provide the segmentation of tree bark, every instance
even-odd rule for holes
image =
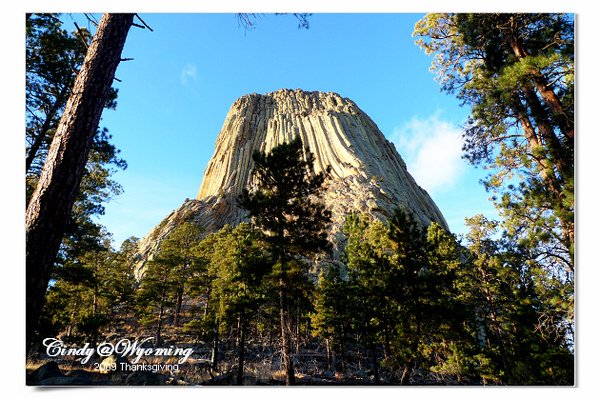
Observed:
[[[330,339],[328,338],[325,339],[326,349],[326,355],[327,369],[331,369],[332,367],[332,353],[330,345]]]
[[[531,79],[536,89],[539,93],[544,102],[550,109],[562,133],[570,140],[574,141],[574,121],[567,114],[560,100],[543,74],[538,69],[531,71]],[[510,31],[506,33],[509,45],[519,61],[523,61],[529,54],[522,44],[518,37],[516,32]]]
[[[154,348],[158,348],[160,345],[161,337],[162,323],[164,312],[164,302],[165,294],[163,290],[163,294],[160,301],[159,313],[156,327],[155,338]]]
[[[282,341],[282,352],[286,377],[286,385],[293,385],[295,382],[294,367],[291,355],[291,331],[289,309],[289,302],[287,296],[287,288],[284,279],[280,278],[279,284],[280,314],[281,339]]]
[[[215,325],[213,331],[213,341],[211,355],[211,367],[213,371],[217,371],[218,367],[219,345],[219,319],[217,316],[215,320]]]
[[[377,353],[377,344],[373,343],[370,348],[371,354],[373,371],[374,375],[374,384],[378,385],[379,383],[380,385],[379,370],[379,363]]]
[[[105,14],[102,18],[82,66],[76,78],[64,111],[48,153],[39,181],[28,205],[26,213],[26,340],[28,351],[33,341],[52,269],[74,201],[78,192],[90,148],[118,65],[127,35],[133,21],[133,14]]]
[[[176,303],[175,308],[173,326],[177,328],[178,327],[180,326],[180,316],[182,307],[183,295],[183,288],[184,287],[180,286],[177,291]]]
[[[553,129],[545,114],[545,110],[542,105],[534,90],[531,86],[524,86],[525,96],[535,122],[538,127],[539,136],[544,139],[545,145],[549,150],[551,156],[560,174],[561,178],[565,180],[572,176],[573,161],[572,157],[569,153],[569,149],[564,147],[558,138],[555,134]]]
[[[243,309],[239,314],[238,327],[238,365],[236,381],[236,385],[243,385],[244,366],[245,356],[245,317]]]
[[[532,157],[533,157],[540,167],[542,179],[547,183],[547,187],[555,197],[558,197],[560,191],[557,185],[553,164],[546,154],[538,154],[538,149],[544,147],[544,145],[551,151],[548,145],[541,142],[540,139],[544,138],[543,135],[548,133],[544,130],[548,127],[538,118],[536,121],[537,129],[532,125],[527,109],[518,99],[513,105],[514,110],[524,132],[525,137],[531,150]]]
[[[542,172],[541,176],[546,184],[546,187],[554,198],[555,202],[562,205],[563,203],[564,195],[562,191],[564,183],[574,176],[574,162],[572,150],[563,146],[553,132],[551,126],[536,112],[540,112],[541,104],[532,88],[529,88],[529,92],[525,93],[527,103],[531,108],[532,113],[538,129],[534,128],[524,107],[520,102],[516,102],[513,107],[524,132],[530,148],[534,150],[542,145],[540,138],[544,140],[544,144],[548,149],[551,160],[546,155],[542,158],[534,156],[534,158],[541,168]],[[563,238],[563,243],[568,249],[574,241],[574,225],[572,221],[561,212],[558,216],[562,227],[564,231]],[[561,182],[558,181],[554,171],[553,165],[555,165],[559,175]],[[572,263],[568,268],[573,271]]]

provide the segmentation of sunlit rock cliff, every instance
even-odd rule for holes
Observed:
[[[251,94],[243,96],[233,103],[215,145],[215,152],[206,169],[196,200],[186,200],[181,207],[171,213],[140,242],[136,276],[140,277],[144,271],[144,264],[159,248],[161,240],[176,226],[183,221],[190,220],[202,225],[208,233],[218,230],[226,224],[236,225],[244,220],[244,212],[237,207],[236,199],[245,187],[252,188],[252,155],[255,150],[267,151],[299,134],[304,144],[315,157],[315,171],[319,172],[330,166],[331,170],[322,199],[332,212],[333,222],[330,237],[337,251],[344,239],[341,230],[346,215],[353,212],[368,213],[377,218],[387,219],[397,207],[408,210],[425,225],[434,221],[447,228],[445,219],[427,192],[420,187],[408,172],[405,164],[392,143],[387,140],[376,125],[354,102],[335,93],[311,92],[285,89],[266,94]]]

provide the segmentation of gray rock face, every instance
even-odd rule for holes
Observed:
[[[253,167],[252,155],[255,150],[266,151],[299,135],[304,145],[315,157],[315,171],[319,172],[331,166],[331,173],[322,199],[332,212],[333,224],[330,236],[335,246],[342,240],[341,228],[348,213],[367,213],[384,220],[391,216],[394,208],[402,208],[409,211],[426,226],[433,221],[448,229],[444,216],[424,189],[418,186],[392,143],[387,141],[375,123],[352,101],[337,94],[285,89],[263,95],[253,94],[242,96],[231,107],[216,142],[214,155],[208,164],[196,199],[187,201],[164,220],[140,242],[140,260],[136,269],[136,276],[140,278],[144,271],[143,264],[157,250],[161,240],[182,220],[193,220],[205,227],[207,233],[215,231],[227,224],[235,225],[244,220],[244,212],[236,206],[236,199],[245,187],[252,189],[255,185],[251,172]]]
[[[62,376],[58,377],[54,377],[46,379],[40,381],[38,385],[43,386],[61,386],[82,385],[95,385],[93,381],[88,378],[76,376],[75,377],[67,376]]]
[[[28,376],[30,381],[33,383],[38,383],[41,381],[52,378],[60,377],[64,376],[59,368],[58,364],[54,361],[50,361],[45,363],[39,367]]]

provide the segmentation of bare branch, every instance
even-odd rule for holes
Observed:
[[[95,19],[91,14],[85,13],[84,14],[84,15],[89,22],[93,24],[93,25],[97,27],[98,25],[97,21]]]
[[[86,48],[86,50],[89,46],[81,29],[75,21],[74,24],[81,39]]]
[[[152,32],[153,32],[153,29],[138,15],[140,14],[135,14],[135,16],[144,26],[146,28]],[[135,24],[134,24],[136,26],[140,26]]]

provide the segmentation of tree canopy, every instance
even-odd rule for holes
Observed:
[[[259,233],[259,239],[264,242],[270,257],[272,280],[277,287],[279,298],[279,307],[281,328],[282,350],[286,372],[286,384],[293,384],[295,380],[293,362],[291,356],[291,334],[290,303],[298,302],[308,285],[306,283],[310,257],[327,251],[330,245],[327,239],[327,229],[330,223],[331,212],[317,199],[327,174],[323,173],[316,174],[313,169],[314,155],[307,150],[303,151],[302,142],[299,136],[290,142],[281,144],[273,148],[269,153],[257,152],[253,154],[254,167],[253,175],[256,180],[256,189],[251,192],[245,189],[239,199],[240,207],[247,210],[253,225]]]
[[[505,219],[507,228],[515,238],[524,242],[539,242],[539,258],[546,256],[561,266],[567,274],[574,270],[574,27],[573,16],[562,14],[428,14],[416,24],[413,35],[419,36],[417,43],[429,54],[435,54],[432,67],[444,91],[454,94],[471,108],[471,115],[464,127],[464,157],[473,164],[482,165],[491,172],[485,183],[486,187],[497,195],[496,202]]]

